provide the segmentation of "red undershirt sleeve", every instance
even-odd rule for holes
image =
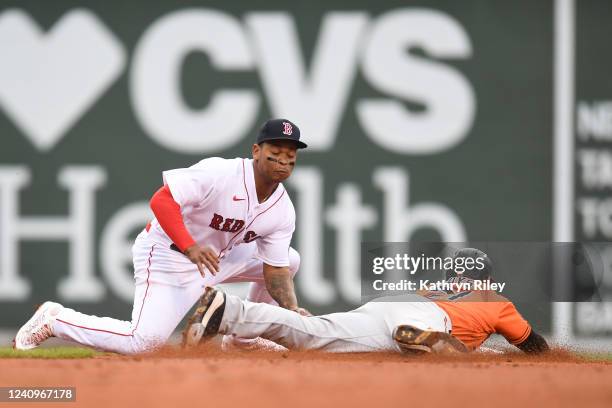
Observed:
[[[182,217],[179,204],[175,201],[170,191],[169,187],[165,185],[158,190],[153,196],[150,201],[150,206],[155,216],[163,230],[179,249],[183,252],[195,243],[194,239],[187,230]]]

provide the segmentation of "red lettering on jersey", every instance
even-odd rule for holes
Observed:
[[[221,222],[223,222],[224,218],[220,215],[215,213],[209,225],[212,228],[219,230],[221,229]]]
[[[209,225],[210,227],[220,231],[226,232],[235,233],[241,230],[245,226],[245,221],[231,218],[225,218],[220,215],[215,213]]]
[[[221,231],[230,232],[230,229],[232,224],[235,220],[231,218],[226,218],[224,223],[223,224],[222,228],[221,226]]]
[[[229,232],[234,233],[235,233],[241,230],[243,227],[245,223],[243,220],[235,220],[234,224],[231,228]]]
[[[244,242],[247,243],[251,242],[261,237],[259,236],[258,236],[256,232],[252,231],[248,231],[245,235],[244,238]]]

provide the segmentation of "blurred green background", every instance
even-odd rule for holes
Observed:
[[[300,155],[297,170],[287,184],[298,215],[293,244],[302,255],[302,268],[297,279],[301,302],[316,312],[342,311],[359,303],[359,242],[408,240],[551,241],[553,237],[555,114],[555,2],[551,1],[308,1],[169,2],[156,0],[124,2],[60,1],[2,1],[0,16],[0,327],[15,328],[26,318],[33,303],[51,298],[89,313],[127,318],[131,309],[131,240],[148,220],[147,201],[161,183],[161,171],[190,165],[208,156],[248,157],[257,129],[268,117],[287,117],[301,126],[303,140],[312,146]],[[583,132],[576,132],[574,171],[574,209],[574,239],[608,241],[612,234],[606,205],[612,183],[606,161],[612,130],[606,128],[606,101],[612,98],[610,39],[612,7],[607,1],[577,2],[575,13],[575,105],[584,107]],[[525,316],[546,331],[552,329],[550,304],[529,304],[522,307]],[[582,327],[586,336],[610,333],[612,317],[606,327]],[[581,199],[593,200],[587,217]],[[591,167],[591,181],[585,179],[585,166]],[[66,219],[75,221],[71,226],[58,225]]]

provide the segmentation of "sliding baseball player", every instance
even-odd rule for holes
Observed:
[[[208,287],[206,293],[184,332],[184,344],[197,345],[201,340],[218,333],[235,336],[248,337],[260,336],[292,349],[320,350],[332,352],[373,352],[378,351],[415,352],[463,352],[475,350],[493,333],[499,333],[515,346],[528,353],[548,351],[548,346],[543,337],[537,334],[509,300],[490,290],[471,290],[456,292],[426,292],[419,295],[408,295],[402,298],[393,297],[377,299],[349,312],[307,317],[270,305],[252,303]],[[467,248],[458,251],[455,256],[464,258],[468,257],[484,259],[486,268],[451,276],[449,280],[461,283],[478,280],[489,280],[492,264],[486,254],[476,249]]]

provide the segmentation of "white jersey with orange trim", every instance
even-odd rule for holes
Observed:
[[[281,183],[265,202],[259,204],[257,197],[252,159],[237,159],[207,158],[188,168],[176,169],[163,172],[163,181],[169,188],[175,201],[180,205],[182,217],[189,233],[199,245],[212,247],[222,259],[234,246],[255,241],[257,242],[257,257],[267,264],[274,266],[289,266],[288,251],[295,225],[295,209],[284,187]],[[151,241],[170,247],[172,243],[155,218],[151,224],[148,237]]]

